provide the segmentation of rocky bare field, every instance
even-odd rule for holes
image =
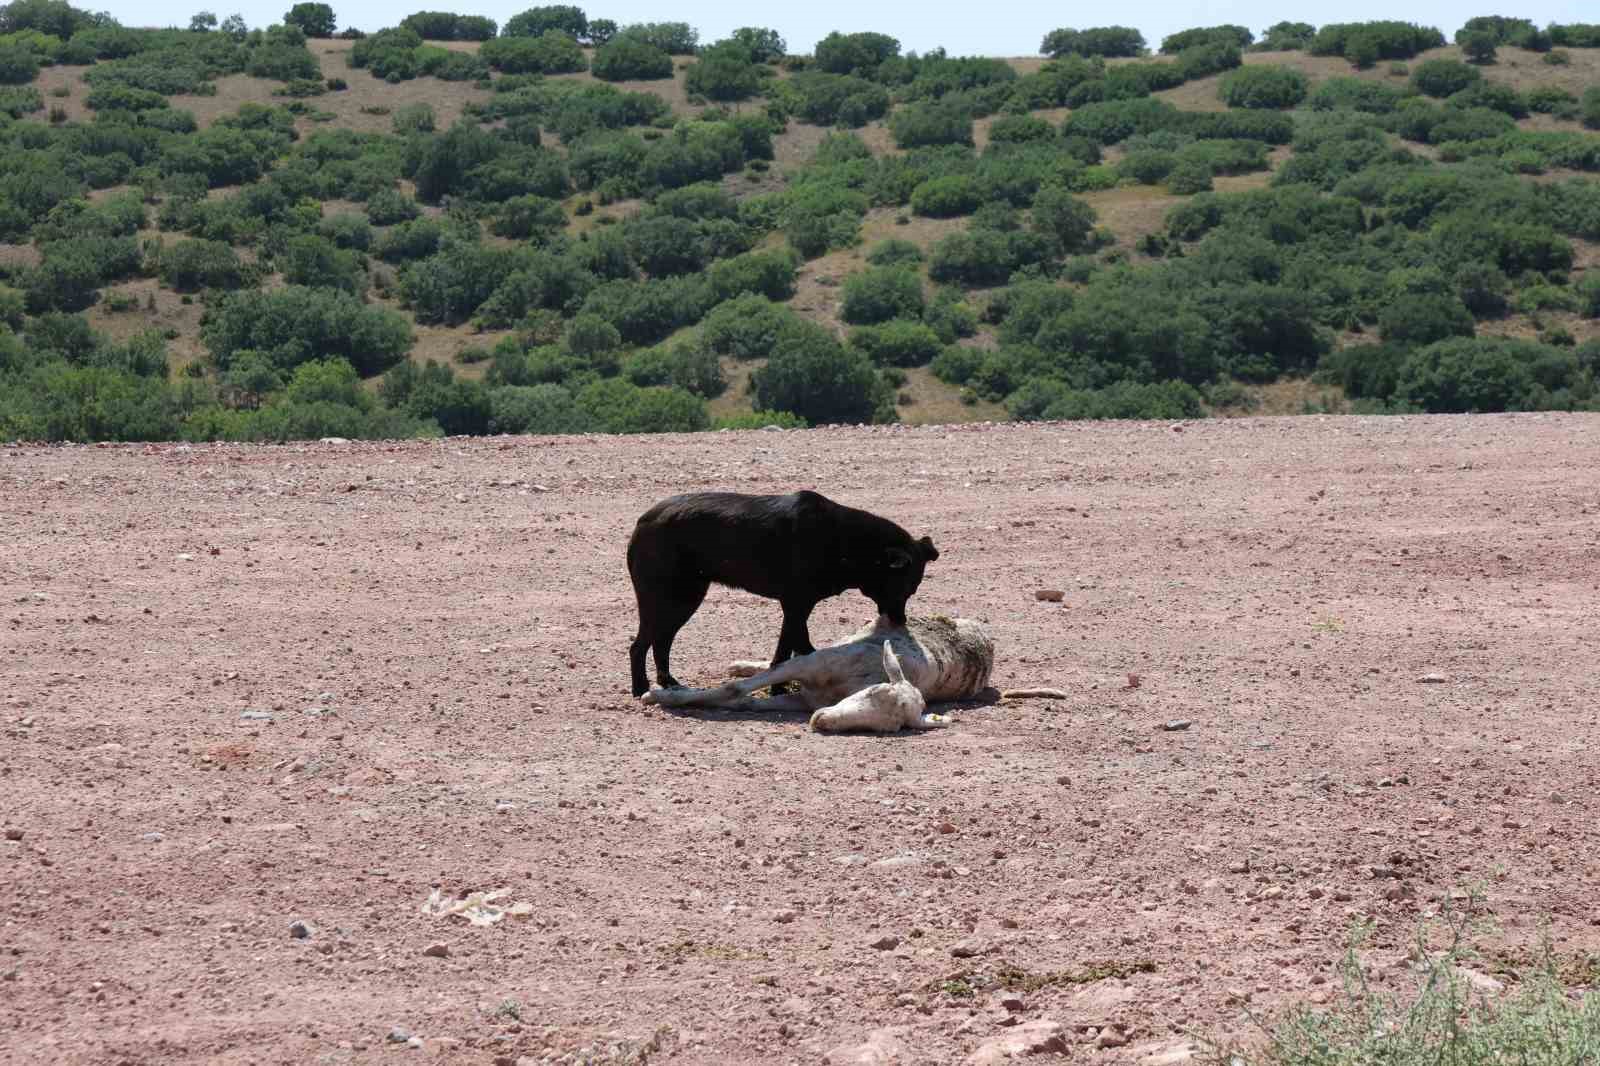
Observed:
[[[1116,1063],[1185,1061],[1202,1039],[1249,1039],[1283,1007],[1336,1000],[1338,961],[1358,920],[1375,925],[1362,956],[1381,987],[1406,987],[1405,957],[1419,921],[1476,886],[1486,897],[1480,984],[1549,946],[1575,973],[1600,946],[1600,699],[1600,416],[1508,416],[848,429],[629,438],[520,438],[285,446],[0,448],[0,1061],[74,1063],[450,1061],[995,1062],[1014,1052]],[[634,517],[660,496],[696,488],[778,493],[803,486],[887,515],[941,547],[913,609],[986,619],[998,642],[997,685],[1059,687],[1069,698],[956,708],[951,729],[885,738],[809,734],[801,717],[665,713],[629,699],[626,652],[635,617],[621,554]],[[674,671],[688,683],[715,681],[729,660],[766,654],[778,628],[776,604],[719,589],[678,639]],[[812,633],[834,638],[869,620],[871,604],[851,593],[817,609]],[[502,888],[503,919],[482,927],[446,910]]]

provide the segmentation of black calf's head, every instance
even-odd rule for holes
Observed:
[[[904,625],[906,621],[906,603],[917,590],[923,578],[926,564],[937,559],[940,554],[929,536],[924,537],[901,546],[892,546],[884,550],[861,586],[863,593],[873,600],[879,612],[896,625]]]

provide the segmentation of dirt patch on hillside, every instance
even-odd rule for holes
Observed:
[[[955,1062],[1027,1021],[1105,1062],[1179,1061],[1193,1033],[1223,1038],[1291,1003],[1329,1000],[1351,925],[1371,920],[1373,980],[1394,987],[1416,923],[1465,885],[1482,885],[1508,954],[1549,942],[1563,958],[1600,949],[1594,606],[1600,578],[1600,416],[1504,416],[814,430],[633,438],[507,438],[410,443],[0,448],[2,693],[0,1059],[22,1062],[389,1062],[414,1040],[418,1062],[633,1061],[818,1063],[831,1048],[900,1044],[908,1062]],[[987,619],[998,644],[997,684],[1059,686],[1067,699],[959,708],[947,730],[886,738],[812,735],[798,716],[671,715],[626,696],[633,604],[621,557],[634,517],[665,493],[697,489],[781,491],[808,485],[932,535],[942,550],[913,609]],[[770,648],[779,613],[769,602],[717,590],[677,642],[675,673],[698,683]],[[428,898],[502,889],[532,910],[486,927],[423,912]],[[868,601],[848,593],[812,616],[819,640],[866,622]]]

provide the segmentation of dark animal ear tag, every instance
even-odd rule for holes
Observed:
[[[889,569],[902,569],[908,567],[911,561],[910,554],[900,549],[890,549],[887,553],[886,559]]]

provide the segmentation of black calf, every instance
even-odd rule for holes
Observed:
[[[819,601],[853,588],[862,591],[893,624],[904,625],[906,604],[922,582],[925,565],[940,555],[929,537],[915,538],[890,520],[836,503],[812,491],[802,491],[786,495],[758,496],[728,493],[692,493],[663,500],[641,516],[629,541],[627,559],[639,610],[639,629],[630,649],[633,695],[648,692],[645,652],[653,648],[658,682],[663,687],[678,687],[669,669],[670,648],[677,633],[698,608],[712,582],[727,585],[780,601],[784,618],[772,665],[815,650],[808,635],[808,616]]]

